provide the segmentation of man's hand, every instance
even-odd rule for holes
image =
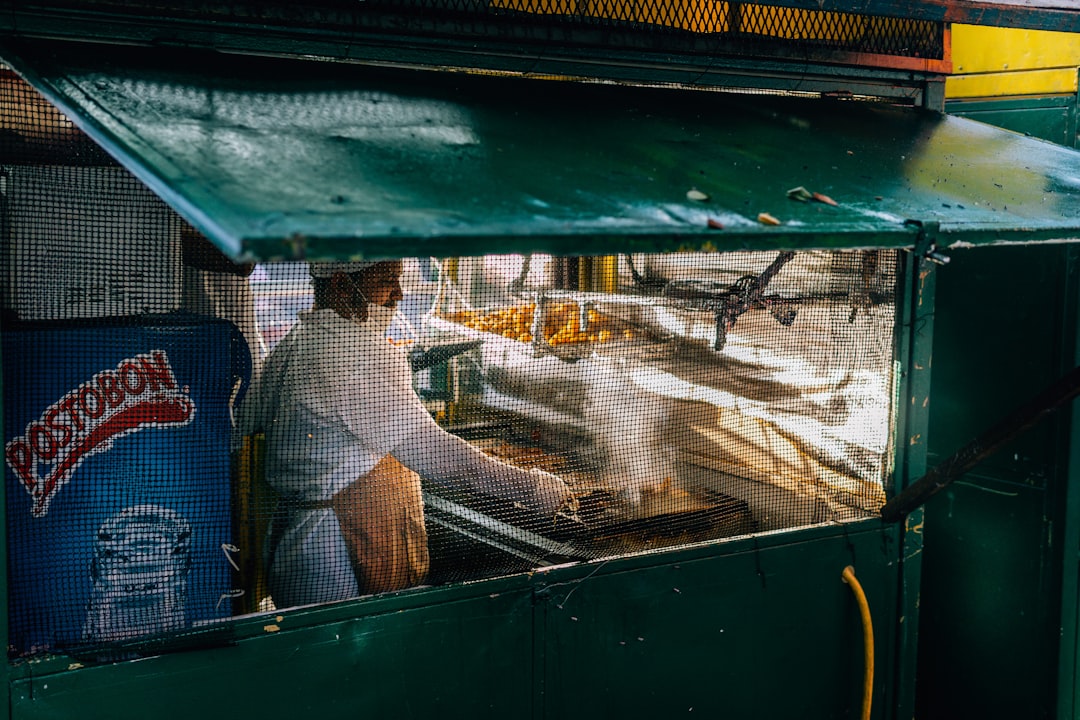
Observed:
[[[527,473],[533,484],[533,508],[545,518],[554,518],[557,513],[572,508],[575,514],[577,501],[566,482],[557,476],[534,467]]]

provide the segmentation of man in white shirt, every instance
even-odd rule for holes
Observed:
[[[245,409],[252,424],[266,433],[266,479],[282,496],[288,517],[273,542],[268,584],[276,606],[284,607],[333,601],[422,584],[429,564],[419,473],[430,480],[457,485],[517,503],[549,518],[574,499],[561,478],[536,470],[526,471],[497,461],[436,425],[414,392],[409,364],[404,352],[387,342],[386,332],[402,294],[399,282],[403,263],[392,262],[311,263],[316,303],[270,354]]]

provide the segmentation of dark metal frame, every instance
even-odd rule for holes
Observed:
[[[211,3],[157,3],[147,0],[73,2],[48,0],[0,13],[0,35],[28,39],[53,39],[210,49],[226,52],[330,59],[339,61],[479,69],[531,75],[605,79],[622,82],[655,83],[883,97],[938,109],[943,95],[941,74],[951,70],[948,27],[938,13],[875,2],[871,11],[860,2],[799,2],[768,0],[754,5],[880,18],[907,19],[940,25],[942,57],[861,52],[773,38],[746,43],[753,33],[694,33],[670,28],[617,22],[556,24],[541,16],[508,22],[505,16],[468,15],[464,20],[445,13],[342,3],[330,0],[302,5],[239,1]]]

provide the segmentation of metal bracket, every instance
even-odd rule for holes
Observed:
[[[950,262],[951,258],[938,250],[936,240],[940,232],[940,224],[936,221],[923,222],[918,220],[909,219],[904,221],[904,225],[919,228],[914,247],[914,254],[938,265],[944,266]]]
[[[938,76],[933,78],[928,79],[923,86],[921,102],[922,107],[931,110],[939,112],[944,112],[945,100],[945,81],[944,76]]]

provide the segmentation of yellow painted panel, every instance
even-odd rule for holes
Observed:
[[[1080,34],[1007,28],[961,25],[952,25],[952,55],[955,73],[959,74],[1070,67],[1075,68],[1080,66]]]
[[[946,78],[946,98],[994,97],[1024,95],[1039,95],[1073,93],[1077,91],[1077,68],[1065,68],[1063,69],[1038,70],[953,76]]]

